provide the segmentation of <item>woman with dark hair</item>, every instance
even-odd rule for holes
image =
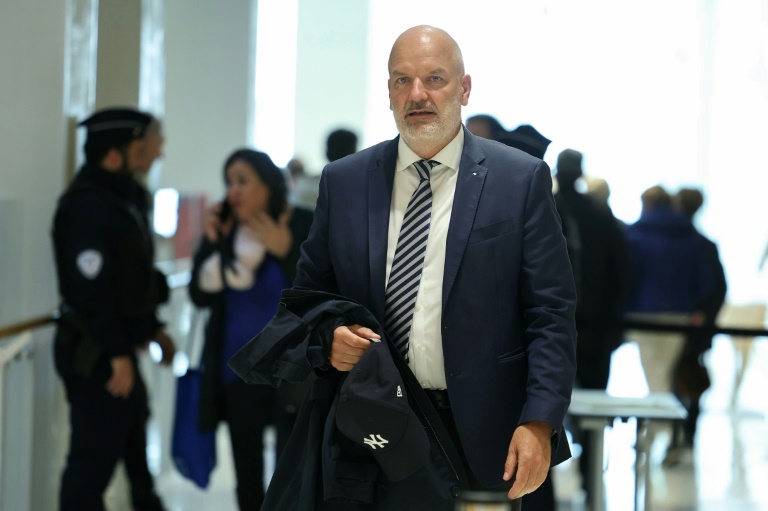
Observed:
[[[291,286],[301,243],[307,236],[312,220],[312,212],[290,208],[287,203],[287,190],[283,175],[267,154],[249,149],[239,149],[229,156],[224,165],[224,178],[227,190],[226,200],[210,209],[205,228],[205,235],[194,257],[192,277],[189,287],[191,299],[198,307],[209,307],[211,312],[205,332],[205,346],[203,351],[200,428],[214,431],[220,419],[228,422],[237,480],[237,497],[241,511],[260,509],[263,498],[263,449],[262,438],[264,427],[272,422],[276,396],[273,388],[263,385],[247,385],[228,368],[227,361],[265,326],[274,315],[283,289]]]

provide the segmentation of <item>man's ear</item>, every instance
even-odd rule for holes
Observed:
[[[107,153],[102,160],[100,165],[103,169],[112,171],[121,169],[123,165],[123,155],[118,149],[113,147],[109,149]]]
[[[462,106],[467,106],[471,90],[471,75],[466,74],[461,78],[462,94],[462,98],[461,102]]]

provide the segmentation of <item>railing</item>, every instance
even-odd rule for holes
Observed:
[[[29,329],[19,332],[18,328],[12,329],[3,329],[5,341],[0,343],[0,509],[29,509],[30,490],[32,486],[31,473],[32,425],[34,401],[34,388],[32,350],[32,335]],[[49,324],[51,320],[39,321],[35,319],[34,324],[38,326]],[[34,323],[30,321],[22,324],[26,326]]]
[[[55,322],[58,316],[58,311],[55,311],[50,314],[23,321],[4,327],[0,327],[0,340],[9,337],[42,327],[49,325]]]

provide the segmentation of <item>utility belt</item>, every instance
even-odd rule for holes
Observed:
[[[101,347],[95,341],[80,317],[72,307],[63,303],[59,308],[56,321],[59,326],[56,337],[56,342],[73,352],[72,364],[75,373],[85,378],[90,377],[102,353]]]

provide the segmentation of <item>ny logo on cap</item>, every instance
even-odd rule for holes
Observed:
[[[385,444],[390,443],[386,439],[382,438],[382,436],[378,434],[377,435],[371,434],[369,438],[364,438],[364,443],[369,446],[374,450],[378,447],[383,449]]]

